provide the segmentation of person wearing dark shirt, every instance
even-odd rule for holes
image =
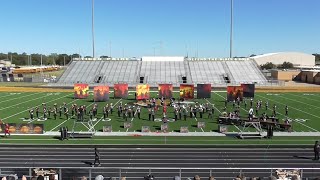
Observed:
[[[97,148],[94,149],[95,153],[94,151],[95,155],[95,159],[93,165],[94,167],[98,161],[98,166],[101,166],[100,159],[100,153]]]
[[[314,148],[314,160],[319,160],[319,156],[320,146],[318,142],[319,141],[315,141]]]

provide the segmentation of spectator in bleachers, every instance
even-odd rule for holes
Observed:
[[[83,176],[82,178],[81,176],[81,180],[87,180],[87,177]]]
[[[194,178],[194,180],[200,180],[200,176],[199,175],[195,175]]]
[[[215,180],[215,179],[212,175],[211,177],[210,175],[209,180]]]

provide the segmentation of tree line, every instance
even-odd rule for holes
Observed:
[[[20,54],[15,52],[11,53],[0,53],[0,60],[7,60],[12,61],[12,63],[18,66],[23,65],[41,65],[41,57],[42,59],[42,64],[45,65],[59,65],[63,66],[65,63],[66,65],[72,60],[70,59],[75,58],[82,57],[78,54],[74,54],[70,55],[66,54],[61,54],[53,53],[49,55],[34,54],[30,54],[24,53]]]

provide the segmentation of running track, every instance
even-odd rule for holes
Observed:
[[[32,147],[34,146],[22,147],[4,146],[0,148],[0,167],[2,173],[11,173],[20,171],[20,174],[29,174],[28,169],[21,169],[19,168],[38,167],[73,167],[73,169],[67,169],[62,171],[64,179],[69,179],[74,176],[79,177],[83,175],[89,176],[87,174],[90,168],[94,177],[98,174],[102,174],[106,177],[119,177],[119,168],[127,168],[121,171],[121,175],[131,179],[140,179],[149,172],[148,168],[165,168],[163,169],[151,170],[157,179],[172,179],[172,177],[179,174],[179,169],[164,169],[167,168],[190,168],[187,170],[182,170],[182,177],[192,177],[197,174],[206,179],[210,174],[210,170],[196,170],[196,168],[211,168],[212,175],[219,179],[229,179],[233,178],[239,174],[239,170],[231,170],[227,168],[243,168],[242,172],[248,177],[255,176],[270,176],[270,170],[263,169],[265,168],[320,168],[320,162],[312,161],[313,155],[312,148],[155,148],[100,148],[102,168],[91,168],[90,164],[94,158],[93,148],[79,147]],[[320,170],[306,170],[302,173],[304,177],[320,177]],[[262,168],[258,170],[245,170],[245,168]],[[107,167],[116,169],[102,169]],[[218,170],[214,168],[226,168]],[[88,168],[87,170],[79,168]]]

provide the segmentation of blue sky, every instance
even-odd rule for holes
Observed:
[[[95,0],[95,36],[96,56],[105,55],[110,55],[110,43],[111,45],[111,55],[115,57],[138,57],[156,54],[156,55],[177,56],[189,54],[189,56],[210,57],[229,57],[230,5],[230,0]],[[81,55],[92,55],[91,34],[91,0],[0,0],[0,52],[53,53],[81,53]],[[248,56],[252,54],[259,54],[283,51],[296,51],[308,53],[320,53],[320,10],[320,0],[234,0],[234,56]]]

